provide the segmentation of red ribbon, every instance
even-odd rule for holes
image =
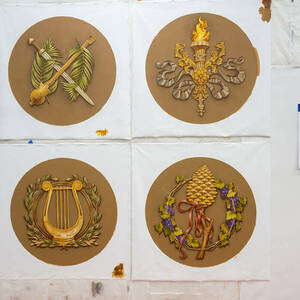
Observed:
[[[189,212],[189,220],[188,227],[182,236],[180,240],[180,245],[179,250],[182,256],[181,259],[186,259],[187,255],[186,254],[182,249],[183,243],[184,238],[190,233],[193,227],[193,212],[195,211],[196,215],[195,216],[195,235],[198,239],[199,238],[201,237],[203,233],[203,229],[201,225],[201,220],[203,217],[205,221],[211,222],[211,218],[205,215],[204,211],[204,207],[196,201],[194,201],[180,200],[177,207],[180,213],[184,213]],[[209,237],[209,241],[213,238],[214,232],[214,228],[212,227]],[[181,207],[184,203],[185,204],[191,207],[186,209],[182,209]]]

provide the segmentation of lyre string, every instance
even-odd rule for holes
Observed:
[[[56,209],[56,227],[60,229],[68,229],[70,226],[70,202],[69,193],[73,194],[71,193],[70,188],[66,188],[63,186],[59,186],[54,189],[55,191]]]
[[[69,213],[70,213],[69,208],[69,193],[67,190],[67,225],[68,229],[70,225],[69,222],[70,224],[69,216],[70,218]]]
[[[67,227],[66,220],[66,193],[65,192],[67,191],[63,190],[63,195],[64,209],[64,229],[68,228]]]
[[[60,186],[59,190],[60,198],[60,229],[63,229],[63,216],[62,211],[63,213],[62,200],[62,189]]]
[[[56,221],[57,223],[56,225],[59,229],[59,210],[58,195],[58,190],[56,190],[56,210],[57,214],[56,212],[57,219]]]

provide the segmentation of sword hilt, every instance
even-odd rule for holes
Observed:
[[[34,38],[29,38],[29,39],[28,41],[29,45],[34,46],[34,47],[38,52],[39,54],[43,54],[41,53],[45,50],[41,48],[40,48],[37,43],[36,43]]]

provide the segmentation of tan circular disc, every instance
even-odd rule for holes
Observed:
[[[114,55],[110,45],[106,39],[96,28],[84,21],[70,17],[54,17],[38,22],[25,31],[15,44],[9,62],[9,80],[12,91],[16,99],[23,109],[33,117],[40,121],[54,125],[69,125],[78,123],[87,120],[101,110],[110,97],[115,83],[116,73],[116,65]],[[29,38],[34,38],[35,42],[41,47],[50,37],[61,54],[61,60],[62,65],[66,62],[69,51],[76,46],[85,42],[89,36],[95,37],[95,42],[87,48],[94,57],[94,66],[90,81],[85,91],[95,104],[95,106],[89,105],[80,95],[75,102],[70,102],[69,95],[63,89],[64,78],[60,77],[57,89],[54,93],[48,96],[49,103],[45,102],[41,105],[37,106],[33,106],[29,105],[31,92],[34,88],[31,82],[31,73],[33,61],[36,55],[36,49],[28,44]],[[65,71],[70,74],[71,66]]]
[[[172,165],[162,172],[153,183],[148,194],[146,204],[145,211],[147,226],[150,234],[157,247],[166,255],[177,262],[194,267],[208,267],[220,264],[232,258],[240,252],[245,246],[251,237],[256,223],[256,207],[254,197],[250,187],[241,174],[229,165],[221,161],[209,158],[198,157],[182,160]],[[187,255],[185,260],[180,259],[180,253],[173,242],[171,245],[169,238],[164,236],[164,233],[159,234],[153,227],[161,222],[159,207],[164,205],[166,197],[176,184],[175,180],[177,176],[184,176],[184,178],[191,178],[193,173],[206,164],[216,180],[218,179],[227,184],[231,182],[234,184],[234,191],[237,191],[239,197],[246,197],[248,202],[242,213],[243,220],[240,231],[233,233],[226,247],[218,248],[212,251],[206,251],[203,260],[196,259],[199,250],[189,250],[183,248]],[[214,236],[211,243],[218,241],[218,237],[220,225],[225,222],[226,214],[226,209],[225,200],[222,199],[219,191],[214,203],[205,210],[205,215],[214,220]],[[175,212],[175,221],[184,233],[189,224],[189,212],[182,213],[178,211],[177,205],[179,201],[187,199],[186,190],[187,184],[175,194],[176,202],[173,207]],[[195,211],[193,211],[193,227],[191,234],[195,237]],[[181,209],[187,209],[191,207],[187,205],[182,205]]]
[[[195,14],[186,15],[176,19],[164,27],[153,40],[148,53],[146,63],[146,75],[148,86],[154,99],[162,109],[170,115],[180,120],[191,123],[200,124],[206,124],[216,122],[225,119],[240,109],[250,96],[256,81],[257,75],[259,71],[257,53],[246,34],[236,24],[225,18],[218,15],[206,13],[197,13]],[[208,90],[209,96],[205,102],[205,113],[201,118],[198,111],[198,103],[191,95],[189,99],[185,101],[177,100],[172,96],[173,88],[176,84],[168,88],[159,86],[156,80],[156,76],[160,70],[155,67],[157,62],[161,63],[168,60],[177,63],[175,56],[175,45],[178,43],[186,45],[184,51],[189,53],[191,59],[194,59],[194,53],[190,46],[192,42],[192,33],[196,26],[200,16],[207,21],[208,27],[205,29],[210,32],[209,45],[207,52],[207,60],[210,56],[210,53],[216,49],[215,45],[220,42],[225,42],[226,58],[237,58],[244,57],[245,61],[241,66],[246,72],[246,78],[244,82],[240,84],[227,83],[222,80],[230,89],[230,96],[221,100],[216,100]],[[174,73],[168,74],[167,78],[172,78],[178,75],[179,69]],[[232,70],[225,70],[227,74],[235,76],[236,71]],[[179,82],[192,78],[186,75]],[[215,77],[222,79],[219,75]]]
[[[117,220],[117,206],[115,197],[112,189],[110,185],[103,175],[97,170],[88,164],[78,160],[65,158],[59,158],[42,162],[31,169],[21,178],[15,189],[11,202],[11,221],[15,233],[24,248],[37,258],[47,263],[65,266],[78,264],[87,261],[101,252],[109,242],[114,232]],[[101,231],[98,239],[96,239],[97,245],[73,247],[57,247],[53,248],[47,247],[37,247],[32,245],[32,240],[29,239],[25,218],[27,212],[24,201],[27,194],[27,189],[30,184],[34,184],[40,178],[47,175],[51,175],[59,180],[59,182],[63,182],[74,174],[82,177],[86,177],[88,184],[94,184],[97,188],[97,192],[101,199],[99,208],[99,212],[102,216],[100,223],[100,228],[95,228]],[[57,194],[54,190],[50,199],[49,213],[49,220],[57,229],[61,226],[55,222],[65,222],[65,219],[64,208],[67,213],[69,203],[69,214],[70,220],[68,228],[77,222],[78,215],[74,198],[69,190],[69,201],[64,202],[63,194]],[[90,207],[82,192],[78,190],[77,194],[82,208],[84,221],[82,229],[74,239],[81,238],[84,229],[86,229],[90,218]],[[47,196],[47,192],[44,192],[41,197],[36,203],[36,224],[47,234],[43,221],[43,211]],[[58,209],[57,206],[57,195],[58,197]],[[93,215],[95,210],[92,210]],[[57,208],[59,212],[57,215]]]

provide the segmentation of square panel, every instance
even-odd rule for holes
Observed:
[[[1,86],[0,93],[1,98],[6,100],[1,102],[0,139],[98,139],[97,130],[105,131],[106,136],[100,136],[101,139],[130,138],[130,115],[129,78],[128,74],[129,66],[129,42],[128,1],[113,1],[109,3],[96,2],[92,3],[63,3],[58,6],[52,3],[29,3],[16,5],[4,4],[0,5],[1,23],[0,63],[2,67],[0,73]],[[30,91],[34,89],[31,83],[32,71],[30,66],[35,57],[35,49],[28,44],[28,38],[34,38],[37,45],[41,48],[47,39],[51,38],[62,56],[59,60],[61,67],[66,63],[68,52],[77,42],[81,43],[96,32],[94,44],[87,48],[94,57],[93,71],[91,79],[85,92],[96,105],[91,105],[80,96],[73,102],[69,101],[70,94],[64,90],[65,79],[59,79],[57,89],[51,94],[47,96],[48,103],[33,106],[29,104],[31,96]],[[35,23],[54,17],[69,19],[50,23]],[[80,83],[79,79],[71,74],[71,66],[65,71],[75,80]],[[77,22],[69,17],[81,20]],[[9,64],[11,53],[14,54]],[[14,48],[18,40],[19,45]],[[30,27],[29,31],[22,35]]]
[[[152,144],[134,144],[133,149],[133,242],[133,270],[132,276],[134,280],[198,280],[202,281],[217,280],[268,280],[270,275],[270,249],[269,245],[270,239],[269,227],[270,215],[270,148],[268,142],[259,142],[223,143],[212,143]],[[246,181],[252,191],[256,207],[256,224],[251,237],[241,250],[231,258],[218,264],[212,264],[205,266],[205,259],[196,261],[196,254],[192,251],[188,251],[189,258],[182,260],[178,259],[180,255],[174,244],[169,243],[168,239],[164,240],[164,233],[160,235],[152,229],[159,223],[159,205],[153,206],[150,201],[160,201],[155,198],[161,198],[161,205],[163,206],[165,196],[175,180],[174,174],[166,180],[167,173],[166,169],[177,162],[194,157],[204,157],[208,160],[212,159],[224,162],[232,167],[240,173]],[[186,210],[186,220],[182,222],[182,232],[189,227],[188,214],[189,206],[187,202],[185,207],[177,201],[184,199],[182,193],[172,207],[180,219],[184,215],[178,214],[179,207]],[[225,167],[218,170],[213,166],[215,172],[221,177],[231,179]],[[232,175],[234,185],[237,191],[242,186]],[[181,168],[177,175],[191,176],[186,170]],[[218,255],[222,256],[226,248],[230,250],[230,240],[228,245],[224,250],[218,249]],[[221,205],[224,211],[224,204],[219,204],[223,201],[216,200],[216,205]],[[215,235],[219,232],[216,219]],[[251,209],[249,200],[249,206],[244,208],[245,212]],[[208,208],[208,217],[213,206]],[[197,168],[191,162],[190,167]],[[211,162],[206,165],[211,169]],[[238,241],[240,232],[235,237]],[[243,196],[249,196],[251,192]],[[191,234],[195,234],[192,228]]]
[[[261,21],[261,17],[258,12],[258,4],[250,0],[245,2],[242,8],[237,0],[228,1],[208,1],[204,2],[194,1],[184,1],[179,3],[172,3],[134,2],[133,7],[133,105],[133,137],[140,137],[148,136],[152,137],[169,136],[269,136],[270,116],[270,80],[271,62],[270,55],[271,42],[270,25]],[[248,99],[237,111],[226,118],[207,124],[211,121],[195,121],[197,110],[197,101],[192,100],[192,95],[186,102],[173,99],[175,93],[177,98],[183,96],[184,90],[188,90],[189,86],[185,82],[181,96],[177,85],[184,84],[180,80],[165,92],[163,87],[158,89],[156,79],[159,74],[159,70],[154,75],[154,59],[163,61],[167,60],[176,61],[174,57],[170,57],[171,50],[175,52],[175,38],[181,34],[182,28],[189,28],[186,34],[191,40],[192,36],[189,24],[182,21],[182,27],[174,28],[168,33],[164,32],[161,39],[157,39],[157,34],[168,24],[178,18],[190,14],[200,14],[203,13],[218,14],[230,20],[239,26],[246,34],[257,51],[260,62],[260,74],[257,78],[255,85]],[[209,108],[212,115],[215,111],[212,107],[222,107],[221,111],[217,112],[215,116],[222,113],[222,109],[228,109],[227,98],[218,101],[209,97],[205,103],[208,112]],[[229,84],[230,88],[236,89],[235,94],[237,98],[231,104],[232,108],[240,101],[238,89]],[[179,76],[178,70],[174,73],[166,74],[167,81],[173,77],[177,80],[173,75]],[[186,110],[192,110],[193,115],[186,119]],[[151,45],[153,57],[146,58]],[[165,38],[173,41],[169,46],[164,43]],[[214,23],[208,23],[208,32],[213,27]],[[171,69],[170,66],[165,66],[162,71]],[[184,40],[187,50],[190,45]],[[177,44],[182,42],[182,38],[176,41]],[[241,46],[235,43],[236,50]],[[152,66],[151,72],[146,70]],[[185,76],[183,80],[189,80]],[[214,29],[215,34],[219,32]],[[152,64],[148,66],[149,60]],[[213,38],[213,31],[210,36]],[[146,121],[148,117],[150,121]]]
[[[6,241],[2,246],[1,266],[0,277],[4,279],[20,279],[29,278],[33,279],[66,278],[96,278],[111,279],[115,267],[122,263],[124,267],[125,274],[124,278],[129,279],[131,275],[130,246],[130,146],[125,144],[96,144],[92,145],[80,144],[71,145],[65,144],[56,145],[0,145],[1,159],[1,165],[6,171],[1,174],[2,187],[1,192],[1,238]],[[59,161],[56,169],[49,165],[49,169],[35,171],[39,176],[50,175],[55,176],[61,172],[70,173],[74,171],[73,175],[86,176],[89,184],[96,183],[98,195],[102,198],[99,208],[102,215],[101,223],[101,232],[98,243],[99,247],[103,249],[97,254],[89,254],[96,246],[79,245],[84,247],[62,249],[47,247],[47,255],[42,254],[44,249],[31,247],[24,231],[26,227],[24,199],[26,198],[26,188],[20,186],[20,180],[27,180],[27,184],[34,183],[37,178],[26,179],[27,175],[33,174],[31,168],[45,161],[53,160],[59,158],[74,159],[90,165],[84,172],[76,167],[77,162],[68,166]],[[73,265],[71,261],[67,263],[61,262],[55,263],[60,259],[59,255],[66,255],[65,260],[69,260],[68,256],[74,257],[76,264],[78,259],[85,262]],[[100,172],[105,178],[109,185],[91,173],[86,175],[91,166],[97,170],[91,172]],[[113,193],[116,203],[116,209],[112,216],[109,212],[113,204],[109,193]],[[116,217],[115,227],[109,222]],[[10,216],[10,209],[12,210],[13,227]],[[37,221],[39,223],[39,211],[37,207]],[[87,210],[82,206],[84,217]],[[80,257],[87,254],[87,260]],[[58,176],[60,181],[66,177]],[[15,204],[11,206],[12,196]],[[19,210],[21,215],[16,218]],[[112,234],[107,237],[108,231]],[[15,189],[19,181],[18,189]],[[107,244],[102,246],[105,240]],[[82,251],[87,251],[84,255]],[[20,189],[20,193],[16,190]]]

